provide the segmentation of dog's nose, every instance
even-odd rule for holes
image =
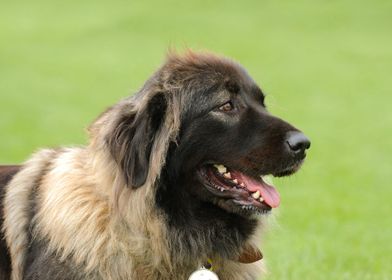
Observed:
[[[309,139],[301,132],[297,131],[289,131],[287,135],[286,142],[287,146],[288,146],[290,151],[295,154],[301,156],[301,155],[305,156],[305,151],[309,148],[311,143]]]

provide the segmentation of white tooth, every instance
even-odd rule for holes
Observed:
[[[240,185],[241,187],[245,187],[244,183],[242,181]]]
[[[232,181],[236,184],[238,184],[238,180],[236,179],[235,179]]]
[[[272,180],[273,176],[271,175],[266,175],[264,176],[260,176],[264,182],[270,185],[273,185],[273,181]]]
[[[252,196],[254,199],[258,199],[260,197],[260,193],[261,192],[257,191],[253,193],[252,192]]]
[[[220,173],[223,174],[227,172],[227,168],[223,165],[219,164],[220,165],[214,164],[214,167],[217,168]]]
[[[230,172],[226,172],[228,173],[224,173],[223,176],[226,178],[231,179],[231,175]]]
[[[261,202],[265,201],[264,200],[263,197],[260,197],[259,200]]]

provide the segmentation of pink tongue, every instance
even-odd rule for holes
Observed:
[[[239,172],[235,171],[231,171],[232,177],[237,178],[237,179],[245,184],[247,189],[251,192],[254,192],[259,191],[264,200],[264,202],[273,208],[277,208],[279,206],[280,202],[280,196],[279,194],[273,186],[269,185],[263,181],[258,181]]]

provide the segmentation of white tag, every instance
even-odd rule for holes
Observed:
[[[218,276],[213,272],[207,269],[203,268],[202,268],[192,273],[188,279],[189,280],[219,280]]]

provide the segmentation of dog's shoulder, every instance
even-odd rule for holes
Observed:
[[[2,165],[0,168],[0,229],[1,229],[3,224],[3,200],[6,186],[16,173],[20,170],[21,166],[15,165]],[[8,279],[11,271],[11,265],[9,253],[4,239],[2,231],[0,230],[0,276],[0,280],[4,280]]]
[[[30,240],[30,234],[29,229],[33,214],[32,196],[35,188],[49,167],[52,160],[59,154],[59,150],[45,149],[36,153],[26,162],[21,166],[10,166],[1,168],[1,172],[0,181],[2,186],[1,191],[2,195],[1,199],[2,213],[2,240],[5,240],[7,252],[5,256],[12,259],[12,265],[11,269],[13,279],[21,279],[24,267],[25,258]]]

